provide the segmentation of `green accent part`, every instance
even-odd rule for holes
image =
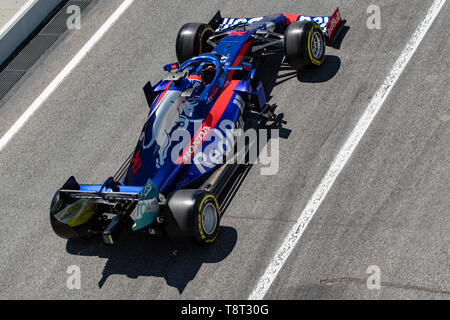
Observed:
[[[131,215],[131,217],[135,223],[135,224],[131,230],[136,231],[150,225],[156,218],[159,214],[159,207],[158,200],[159,190],[153,183],[150,178],[139,195],[139,201],[135,209]]]

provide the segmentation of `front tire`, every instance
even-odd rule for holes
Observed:
[[[213,48],[206,42],[213,34],[214,36],[214,31],[209,25],[200,23],[189,23],[182,26],[178,34],[176,42],[176,52],[178,61],[182,63],[205,52],[210,52]]]
[[[298,70],[314,66],[319,66],[323,64],[325,57],[326,40],[320,27],[316,22],[310,21],[299,21],[290,24],[286,30],[284,37],[284,45],[286,61],[288,62],[290,66]]]

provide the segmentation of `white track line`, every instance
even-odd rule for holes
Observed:
[[[19,20],[23,17],[38,0],[29,0],[28,2],[24,4],[14,16],[0,29],[0,39],[2,39],[6,34],[16,23]]]
[[[342,148],[333,161],[329,169],[323,178],[295,224],[284,241],[250,295],[248,300],[260,300],[264,298],[268,290],[286,261],[324,199],[338,176],[378,112],[427,32],[447,0],[435,0],[428,12],[425,18],[414,33],[382,85],[378,90]]]
[[[125,0],[92,37],[74,57],[69,63],[47,87],[14,124],[4,135],[0,140],[0,153],[12,138],[23,126],[33,114],[49,97],[82,60],[86,55],[97,43],[135,0]]]

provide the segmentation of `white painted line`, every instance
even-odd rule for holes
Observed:
[[[92,37],[74,57],[69,63],[57,76],[31,105],[5,134],[0,140],[0,153],[3,149],[17,132],[18,132],[34,113],[49,97],[82,60],[86,55],[106,33],[135,0],[125,0]]]
[[[336,156],[327,172],[323,178],[294,225],[285,239],[249,297],[249,300],[260,300],[264,298],[268,290],[286,261],[324,199],[360,141],[378,112],[408,63],[423,39],[430,27],[447,0],[435,0],[428,12],[425,18],[414,33],[382,85],[375,94],[370,103],[342,148]]]
[[[28,2],[24,4],[14,16],[0,29],[0,39],[2,39],[5,35],[16,23],[19,20],[27,13],[32,6],[40,0],[29,0]]]

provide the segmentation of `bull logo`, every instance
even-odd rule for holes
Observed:
[[[157,160],[155,160],[155,164],[158,169],[163,166],[167,157],[169,148],[171,145],[171,133],[178,125],[178,130],[187,129],[189,122],[198,103],[198,101],[190,101],[180,98],[181,91],[169,90],[165,95],[158,108],[155,114],[155,120],[152,126],[152,138],[150,142],[143,147],[145,151],[150,148],[155,144],[159,147]]]

